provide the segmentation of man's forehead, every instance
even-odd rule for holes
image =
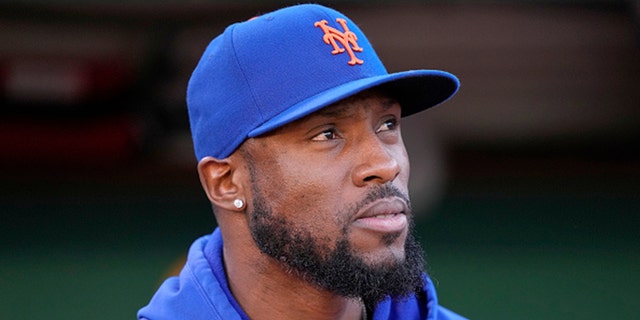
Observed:
[[[348,116],[356,111],[352,108],[356,105],[360,105],[364,108],[380,107],[384,111],[388,110],[395,106],[399,106],[398,102],[385,93],[374,91],[366,91],[358,94],[332,104],[309,115],[310,117],[315,115],[329,118],[334,117],[339,118]]]

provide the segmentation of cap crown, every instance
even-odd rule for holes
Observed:
[[[318,5],[303,5],[284,9],[229,26],[224,33],[211,42],[194,72],[189,84],[187,98],[192,126],[198,160],[208,154],[220,158],[226,157],[243,141],[247,138],[250,131],[296,104],[326,90],[350,81],[387,73],[365,36],[355,24],[338,12]],[[332,54],[333,46],[324,42],[325,32],[316,23],[343,31],[342,26],[336,19],[344,19],[349,31],[353,33],[361,50],[355,54],[364,63],[352,65],[348,63],[351,59],[346,50],[343,54]]]

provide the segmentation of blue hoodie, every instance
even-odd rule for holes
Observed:
[[[162,284],[149,303],[138,312],[138,319],[143,320],[210,320],[214,319],[227,320],[242,320],[249,319],[230,292],[227,282],[222,259],[222,237],[220,232],[217,228],[212,235],[205,236],[195,241],[190,248],[187,261],[179,276],[169,278]],[[417,298],[413,296],[400,301],[394,301],[389,298],[376,305],[373,316],[374,320],[400,319],[407,320],[415,319],[436,320],[455,320],[464,318],[443,307],[438,305],[435,289],[430,279],[425,274],[426,282],[424,288],[426,298]]]

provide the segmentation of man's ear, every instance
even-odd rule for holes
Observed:
[[[234,200],[239,199],[245,201],[242,186],[239,182],[238,177],[234,177],[238,172],[233,162],[229,158],[220,160],[212,157],[205,157],[198,162],[198,169],[199,177],[203,188],[209,199],[215,206],[233,211],[240,211],[244,209],[234,206]]]

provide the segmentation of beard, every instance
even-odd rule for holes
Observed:
[[[348,219],[344,220],[344,225],[339,236],[332,247],[322,243],[319,239],[326,239],[321,235],[315,236],[310,230],[293,226],[291,222],[273,212],[253,180],[253,209],[248,214],[250,231],[257,246],[263,253],[277,260],[289,272],[320,288],[348,298],[357,298],[362,300],[368,310],[373,310],[375,305],[388,297],[399,300],[413,294],[420,296],[423,292],[424,280],[423,276],[424,264],[422,249],[412,234],[413,226],[412,218],[404,247],[404,258],[391,258],[378,263],[368,263],[353,250],[348,238]],[[398,196],[408,203],[408,197],[391,185],[386,184],[373,189],[363,201],[340,215],[342,217],[351,217],[362,207],[374,201],[391,196]],[[384,236],[381,243],[389,245],[399,237],[401,233]],[[412,215],[407,212],[408,218]]]

